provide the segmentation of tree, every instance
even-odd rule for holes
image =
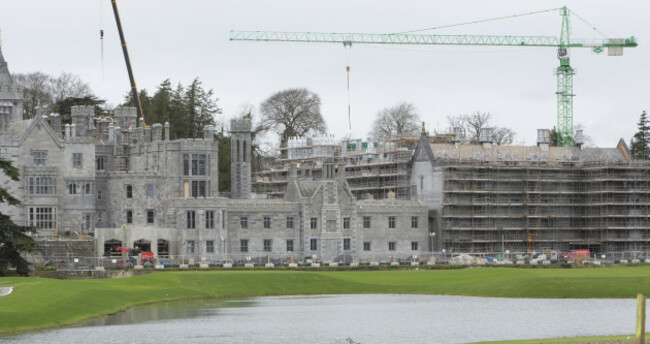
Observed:
[[[164,80],[158,87],[153,96],[149,96],[146,89],[139,90],[139,95],[145,122],[149,124],[170,122],[170,139],[187,138],[198,138],[203,136],[203,128],[209,125],[215,125],[215,115],[221,113],[221,109],[217,105],[218,98],[214,97],[213,90],[205,90],[197,77],[186,89],[180,82],[174,90],[169,79]],[[131,92],[127,92],[123,106],[135,106]]]
[[[0,214],[0,276],[6,276],[9,266],[15,267],[17,274],[27,276],[29,272],[29,267],[27,261],[20,256],[21,252],[28,252],[33,250],[35,246],[35,241],[27,234],[31,231],[31,227],[21,226],[16,225],[7,214]],[[12,165],[10,161],[0,158],[0,167],[9,178],[14,181],[19,181],[19,171]],[[6,189],[0,187],[0,203],[5,202],[14,206],[19,205],[20,201],[8,193]]]
[[[69,97],[61,99],[54,103],[51,108],[51,112],[60,113],[63,124],[64,123],[72,124],[71,111],[72,106],[83,105],[90,105],[95,106],[95,114],[102,114],[105,110],[101,107],[105,102],[105,100],[101,100],[92,95],[88,96],[80,97]]]
[[[465,140],[475,143],[479,141],[480,133],[480,128],[494,127],[493,140],[497,145],[504,145],[511,144],[514,140],[516,134],[512,129],[505,127],[497,127],[492,121],[492,117],[490,113],[477,111],[471,114],[451,115],[447,117],[450,127],[455,128],[462,128],[465,135]]]
[[[650,123],[647,117],[646,111],[643,111],[637,124],[638,132],[634,134],[633,138],[631,140],[631,154],[634,159],[645,160],[650,160]]]
[[[15,74],[13,77],[15,82],[23,93],[24,99],[24,119],[29,119],[34,117],[37,113],[37,109],[50,112],[55,112],[55,105],[63,101],[68,98],[75,98],[82,99],[88,97],[94,97],[88,84],[83,81],[76,75],[63,72],[60,76],[55,77],[39,72],[22,74]],[[73,104],[77,106],[83,104]]]
[[[409,103],[402,102],[390,107],[384,108],[378,112],[371,131],[371,136],[375,139],[384,141],[393,138],[407,136],[417,136],[420,130],[420,117],[417,113],[415,106]]]
[[[35,73],[18,74],[14,74],[13,79],[23,93],[24,101],[23,108],[24,106],[23,119],[29,119],[35,117],[37,112],[37,107],[49,106],[52,102],[51,78],[49,75],[39,72],[33,72]]]
[[[260,109],[261,117],[260,125],[263,130],[274,130],[280,137],[281,147],[285,147],[289,137],[302,136],[311,131],[321,133],[326,131],[326,124],[320,112],[320,106],[321,102],[318,95],[304,88],[297,88],[295,89],[289,89],[277,92],[261,103]],[[283,151],[283,156],[286,156],[286,151]]]

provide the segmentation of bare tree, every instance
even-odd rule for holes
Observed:
[[[81,80],[79,76],[69,73],[63,72],[61,75],[51,80],[51,92],[54,102],[60,101],[66,98],[82,98],[91,95],[91,91],[89,85],[82,80]]]
[[[32,72],[34,73],[18,74],[14,74],[13,77],[15,83],[16,83],[23,93],[24,99],[24,110],[23,117],[26,119],[32,118],[36,115],[37,107],[50,106],[52,103],[51,78],[50,76],[41,72]]]
[[[320,112],[320,99],[318,95],[305,88],[298,88],[284,90],[276,93],[261,103],[260,109],[261,119],[260,125],[263,130],[273,130],[281,137],[281,146],[285,147],[289,137],[298,136],[302,136],[308,132],[325,132],[327,127],[325,122]]]
[[[47,111],[52,111],[55,104],[63,101],[68,98],[84,98],[92,95],[89,85],[73,74],[64,72],[56,78],[40,72],[32,72],[34,73],[16,74],[12,77],[23,93],[24,99],[24,119],[33,118],[36,114],[38,107]]]
[[[494,142],[498,145],[508,145],[512,144],[516,135],[516,134],[512,129],[504,127],[499,127],[494,130],[493,134],[493,138]]]
[[[378,140],[385,140],[397,137],[408,136],[417,136],[420,129],[420,117],[417,113],[415,106],[409,103],[401,102],[391,107],[385,108],[378,112],[371,131],[371,136]]]
[[[493,138],[494,142],[499,145],[505,145],[512,144],[516,135],[516,134],[512,129],[505,127],[499,127],[494,124],[490,113],[477,111],[471,114],[449,115],[451,116],[446,117],[451,128],[458,127],[462,128],[465,133],[465,139],[470,142],[478,142],[481,128],[494,127]]]

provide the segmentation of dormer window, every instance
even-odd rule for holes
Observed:
[[[33,163],[35,165],[45,165],[47,155],[47,151],[38,150],[36,151],[32,151]]]

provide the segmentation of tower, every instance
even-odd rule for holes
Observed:
[[[15,84],[9,72],[7,62],[6,62],[2,53],[2,42],[0,37],[0,103],[4,103],[5,111],[12,111],[4,116],[8,116],[11,121],[18,121],[23,120],[23,105],[24,99],[22,93]]]
[[[251,190],[251,141],[252,127],[251,120],[247,118],[240,118],[238,119],[232,119],[230,127],[231,141],[231,197],[237,199],[245,199],[250,198]]]

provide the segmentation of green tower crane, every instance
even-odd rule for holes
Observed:
[[[609,56],[621,56],[624,48],[637,46],[634,36],[627,38],[610,38],[594,40],[578,39],[570,39],[569,12],[567,7],[558,8],[515,15],[432,28],[433,29],[471,24],[559,10],[562,17],[562,24],[560,36],[510,36],[488,35],[436,35],[414,34],[409,32],[386,34],[346,33],[290,32],[256,31],[230,31],[230,41],[294,42],[317,43],[338,43],[348,47],[354,44],[422,45],[486,46],[531,47],[552,47],[557,49],[560,65],[556,68],[557,82],[557,130],[558,136],[556,145],[566,147],[574,146],[573,137],[573,78],[575,71],[571,66],[569,48],[590,48],[596,53],[602,53],[606,47]]]

